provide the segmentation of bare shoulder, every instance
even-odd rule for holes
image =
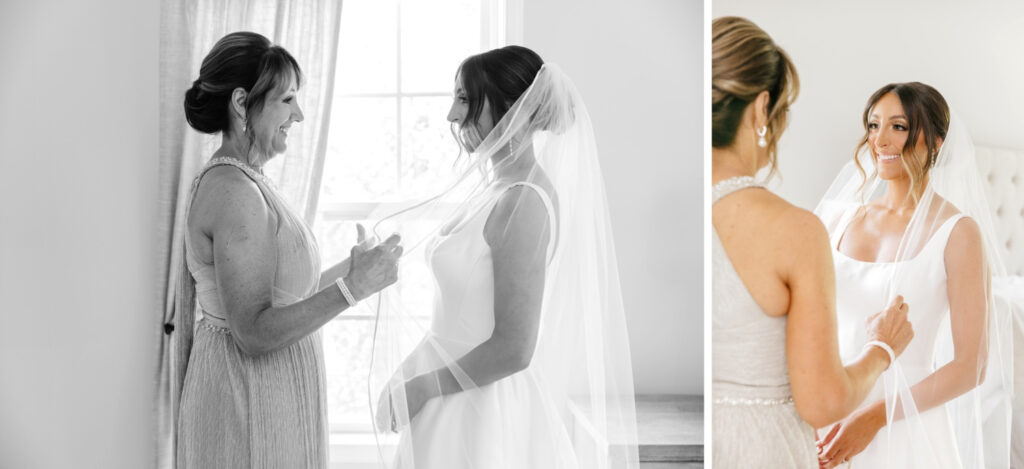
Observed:
[[[778,215],[771,225],[771,231],[779,238],[778,242],[786,247],[790,255],[791,267],[800,270],[827,263],[831,266],[830,240],[829,235],[822,221],[811,211],[786,203],[785,207],[780,207]]]
[[[538,192],[531,188],[522,185],[518,185],[507,189],[500,195],[487,219],[484,229],[486,239],[491,246],[507,241],[509,234],[520,233],[536,236],[549,232],[549,218],[546,205]]]
[[[827,243],[828,235],[820,219],[810,211],[796,206],[768,190],[758,189],[749,189],[731,195],[714,206],[717,212],[720,204],[728,217],[738,223],[744,224],[747,229],[757,228],[760,237],[777,239],[789,245],[800,246],[802,242],[810,242]]]
[[[240,169],[229,165],[221,165],[208,170],[200,181],[192,209],[201,219],[209,224],[219,224],[223,222],[234,224],[240,223],[244,224],[261,219],[268,219],[271,215],[262,193],[256,183]]]
[[[209,169],[203,176],[198,187],[198,194],[216,196],[217,198],[246,199],[254,195],[262,197],[259,189],[255,182],[251,179],[240,169],[230,165],[220,165]]]
[[[828,243],[828,233],[822,221],[812,212],[808,210],[794,206],[791,206],[780,215],[780,225],[778,229],[784,232],[792,239],[796,242],[802,241]]]
[[[980,228],[977,222],[971,217],[965,215],[955,222],[948,239],[946,249],[948,253],[951,250],[971,248],[975,244],[979,246],[982,238]],[[949,220],[962,214],[961,210],[953,204],[937,194],[935,194],[932,203],[935,208],[934,219],[938,220],[935,224],[936,228]]]
[[[982,240],[982,235],[979,224],[971,217],[965,216],[957,220],[950,233],[946,248],[947,255],[952,253],[963,252],[980,252]]]

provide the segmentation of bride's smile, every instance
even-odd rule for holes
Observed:
[[[867,143],[871,150],[874,161],[880,177],[884,180],[903,179],[907,177],[906,158],[915,158],[918,167],[924,165],[924,155],[928,154],[929,150],[923,133],[919,133],[913,148],[908,148],[907,143],[910,131],[907,114],[902,105],[898,96],[893,93],[888,93],[877,102],[872,109],[869,117]]]

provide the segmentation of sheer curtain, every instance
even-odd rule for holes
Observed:
[[[216,148],[220,137],[201,134],[188,127],[183,114],[183,95],[196,77],[202,60],[216,41],[230,32],[246,30],[262,34],[288,50],[302,67],[306,79],[298,97],[306,119],[292,128],[287,152],[274,159],[265,169],[294,209],[311,224],[316,210],[325,153],[333,91],[342,0],[189,0],[162,2],[161,20],[160,87],[159,207],[157,232],[159,249],[154,258],[157,270],[159,302],[163,305],[161,329],[152,333],[158,347],[156,420],[157,424],[157,467],[174,467],[174,421],[182,378],[175,364],[187,359],[189,336],[174,334],[172,324],[176,313],[173,299],[182,254],[180,241],[184,226],[183,209],[192,178]]]

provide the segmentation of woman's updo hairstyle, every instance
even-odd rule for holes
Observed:
[[[767,147],[772,172],[777,168],[776,144],[786,126],[789,106],[795,101],[799,91],[799,78],[795,68],[785,51],[776,45],[770,36],[751,21],[737,17],[723,17],[713,20],[712,29],[712,143],[716,149],[733,145],[744,110],[762,91],[768,91],[770,97],[767,112]]]
[[[894,93],[900,101],[908,124],[908,137],[901,152],[901,161],[911,181],[911,190],[909,194],[916,200],[930,169],[936,164],[939,148],[939,139],[945,139],[950,123],[950,109],[945,99],[934,87],[918,82],[888,84],[876,91],[867,101],[862,117],[862,122],[865,132],[855,151],[854,160],[866,184],[866,173],[857,155],[868,143],[870,116],[875,105],[887,94]],[[927,150],[927,155],[915,155],[917,142],[922,134]]]
[[[476,125],[481,115],[485,99],[489,102],[492,121],[497,124],[519,97],[530,87],[544,63],[540,56],[526,47],[512,45],[471,56],[464,60],[458,70],[462,80],[462,85],[468,101],[468,113],[463,125]]]
[[[211,134],[230,131],[229,103],[233,92],[237,87],[247,91],[246,108],[247,119],[251,121],[263,108],[268,93],[276,88],[288,86],[293,73],[299,87],[302,82],[302,72],[296,60],[283,48],[274,44],[264,36],[251,32],[236,32],[227,35],[218,41],[202,62],[199,77],[185,94],[184,106],[186,119],[191,127],[201,132]]]
[[[471,56],[464,60],[456,73],[461,76],[462,85],[468,101],[467,118],[461,123],[462,127],[477,125],[482,114],[485,100],[490,103],[490,117],[496,126],[516,101],[531,87],[544,65],[543,59],[536,53],[525,47],[512,45]],[[530,128],[534,130],[547,130],[558,131],[567,126],[566,115],[571,116],[571,110],[566,111],[555,107],[556,102],[539,95],[532,98],[539,102],[552,105],[539,106],[531,117]]]

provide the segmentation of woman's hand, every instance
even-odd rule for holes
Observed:
[[[397,432],[398,428],[397,421],[398,421],[394,406],[394,402],[391,390],[391,386],[389,383],[382,391],[378,399],[377,408],[375,415],[375,423],[378,430],[384,432]]]
[[[393,234],[381,244],[374,245],[372,240],[367,240],[365,230],[361,225],[357,225],[358,235],[358,244],[351,249],[349,273],[344,277],[344,281],[357,302],[397,282],[397,271],[398,261],[403,251],[398,234]]]
[[[855,412],[845,419],[833,425],[825,437],[817,442],[819,457],[819,465],[823,468],[833,468],[847,461],[864,450],[875,437],[885,423],[884,408],[873,406],[863,410]]]
[[[909,307],[903,300],[903,296],[897,296],[886,310],[875,314],[869,317],[866,323],[868,341],[877,340],[889,345],[897,357],[903,352],[914,336],[912,325],[907,319]]]

